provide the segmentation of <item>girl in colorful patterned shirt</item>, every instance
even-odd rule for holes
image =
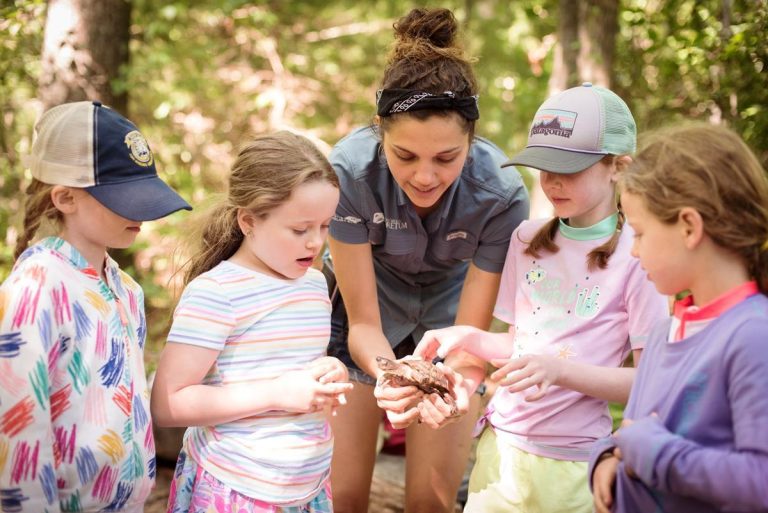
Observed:
[[[638,262],[629,255],[633,234],[617,207],[615,186],[619,173],[631,161],[636,135],[635,121],[625,103],[614,92],[586,83],[553,96],[540,107],[531,126],[527,148],[509,161],[540,169],[542,189],[553,206],[556,218],[524,221],[512,235],[494,314],[509,325],[509,333],[488,333],[464,325],[426,333],[416,351],[427,358],[462,349],[500,367],[491,376],[499,385],[479,426],[484,428],[478,446],[465,512],[590,513],[592,500],[586,477],[590,446],[597,440],[610,434],[612,423],[607,402],[626,402],[635,370],[621,367],[631,351],[637,365],[646,336],[654,322],[668,315],[667,299],[655,291]],[[421,403],[422,422],[441,424],[445,415],[439,404]]]
[[[200,252],[187,265],[184,288],[158,368],[152,394],[152,412],[160,426],[188,426],[172,483],[168,507],[169,512],[213,513],[222,511],[323,513],[332,511],[329,476],[333,442],[327,414],[344,401],[344,393],[352,389],[345,366],[335,358],[325,356],[330,333],[330,305],[325,277],[311,266],[322,249],[339,197],[338,180],[327,160],[308,139],[285,131],[256,138],[242,148],[231,171],[228,199],[213,209],[203,226]]]
[[[631,391],[622,428],[592,448],[590,474],[596,510],[600,513],[680,512],[768,512],[768,292],[768,179],[765,171],[747,145],[730,129],[704,124],[673,127],[653,134],[620,182],[622,205],[636,234],[632,251],[660,292],[676,296],[686,290],[691,294],[676,303],[673,317],[657,325],[648,340],[641,365]]]
[[[84,101],[60,105],[45,112],[35,127],[37,132],[29,165],[33,179],[27,190],[23,231],[17,242],[15,267],[0,289],[0,504],[4,512],[141,512],[155,480],[155,454],[143,357],[146,329],[142,288],[107,255],[106,248],[127,248],[134,242],[143,221],[159,218],[190,206],[157,177],[152,154],[143,136],[131,122],[102,104]],[[45,220],[54,222],[58,233],[28,247],[29,243]]]

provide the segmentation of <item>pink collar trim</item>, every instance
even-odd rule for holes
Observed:
[[[673,341],[679,341],[686,337],[687,325],[690,323],[707,325],[711,320],[716,318],[724,312],[747,298],[759,292],[756,281],[750,281],[733,288],[702,307],[694,305],[692,296],[688,296],[676,302],[674,306],[674,317],[679,323],[675,332]]]
[[[749,281],[730,290],[703,306],[699,307],[693,304],[693,297],[689,295],[681,300],[677,301],[674,306],[674,316],[681,320],[681,322],[705,320],[717,317],[727,310],[749,297],[759,292],[756,281]]]

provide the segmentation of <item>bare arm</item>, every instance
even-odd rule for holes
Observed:
[[[442,330],[434,330],[427,333],[455,330],[459,331],[464,330],[476,335],[464,340],[462,347],[468,347],[476,340],[493,335],[486,331],[490,325],[501,274],[486,272],[471,264],[464,282],[457,313],[456,321],[464,326],[449,327]],[[456,406],[459,414],[468,413],[470,406],[470,398],[485,377],[485,364],[483,360],[464,350],[458,350],[449,354],[445,362],[454,372],[448,371],[449,378],[454,384],[453,390],[456,397]],[[434,395],[427,401],[422,401],[419,406],[421,421],[433,429],[438,429],[457,418],[452,412],[450,406]]]
[[[495,342],[497,335],[487,333],[491,323],[493,311],[499,287],[501,274],[484,271],[473,264],[470,264],[461,293],[455,324],[471,326],[480,330],[478,340],[490,336]],[[483,360],[476,355],[475,351],[465,350],[449,355],[445,362],[464,376],[468,392],[472,394],[485,377],[485,365]]]
[[[376,364],[376,356],[384,356],[394,358],[394,354],[388,341],[384,335],[381,324],[376,281],[374,272],[372,251],[370,244],[347,244],[329,237],[328,241],[332,256],[335,276],[343,298],[349,322],[349,350],[354,361],[363,371],[377,378],[380,372]]]
[[[490,376],[501,385],[509,387],[510,392],[521,392],[537,384],[539,391],[525,397],[528,401],[536,400],[544,396],[549,386],[556,385],[576,391],[586,395],[613,402],[626,404],[635,374],[635,368],[612,368],[567,361],[550,356],[538,355],[526,355],[519,358],[492,362],[500,368]],[[639,362],[641,350],[633,350],[634,362]]]
[[[318,411],[326,406],[333,406],[339,394],[351,389],[352,385],[348,383],[320,383],[319,379],[333,370],[333,364],[312,364],[305,370],[289,372],[273,379],[266,379],[241,385],[229,385],[215,386],[200,384],[216,359],[219,351],[171,342],[166,345],[162,353],[151,395],[151,407],[153,419],[160,426],[184,426],[213,425],[228,422],[271,410],[282,410],[302,412]],[[275,389],[282,391],[275,395]]]

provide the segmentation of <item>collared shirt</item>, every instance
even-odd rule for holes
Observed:
[[[507,160],[502,151],[485,138],[475,138],[460,176],[444,194],[439,207],[422,220],[390,173],[379,139],[368,126],[356,130],[340,141],[331,152],[330,160],[341,182],[341,199],[330,228],[330,235],[344,243],[356,244],[371,243],[383,331],[393,347],[411,333],[417,341],[425,330],[447,326],[453,323],[464,278],[470,261],[483,271],[501,273],[512,230],[529,214],[528,195],[518,171],[512,167],[501,169],[500,165]]]
[[[155,454],[143,357],[146,330],[143,293],[139,285],[106,256],[104,280],[75,248],[61,238],[50,237],[24,251],[0,289],[0,490],[3,511],[56,512],[141,511],[155,480]]]
[[[732,289],[711,301],[707,304],[700,307],[694,304],[694,298],[690,295],[676,302],[674,307],[672,320],[668,337],[668,341],[673,342],[680,341],[701,331],[714,319],[727,310],[752,295],[757,294],[759,290],[755,281],[750,281]]]
[[[618,446],[622,455],[616,475],[613,511],[617,513],[645,513],[650,511],[711,513],[768,511],[768,489],[765,485],[768,467],[768,355],[766,340],[768,329],[768,297],[758,293],[740,297],[740,301],[724,310],[702,330],[673,343],[668,342],[670,319],[662,322],[652,330],[635,377],[624,417],[633,421],[613,436],[598,440],[592,448],[588,476],[593,476],[594,467],[601,454]],[[630,478],[627,468],[634,470]]]

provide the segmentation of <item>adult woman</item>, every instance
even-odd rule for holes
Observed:
[[[406,511],[452,511],[470,447],[470,435],[480,400],[470,398],[481,381],[481,366],[464,353],[445,362],[455,370],[457,402],[460,413],[468,413],[439,431],[412,422],[420,418],[416,405],[421,399],[413,387],[399,388],[374,386],[380,373],[375,356],[400,357],[410,354],[425,330],[461,323],[488,329],[511,231],[528,215],[528,196],[515,168],[499,169],[507,157],[489,141],[474,136],[474,124],[478,118],[476,82],[468,59],[456,41],[458,26],[452,13],[445,9],[414,9],[395,24],[396,40],[377,97],[377,115],[373,126],[355,130],[336,145],[330,158],[341,182],[341,201],[331,225],[329,242],[333,269],[341,296],[335,298],[330,354],[347,363],[355,389],[349,394],[347,407],[331,420],[336,440],[331,474],[336,513],[366,511],[374,462],[376,437],[383,407],[394,427],[407,427]]]

